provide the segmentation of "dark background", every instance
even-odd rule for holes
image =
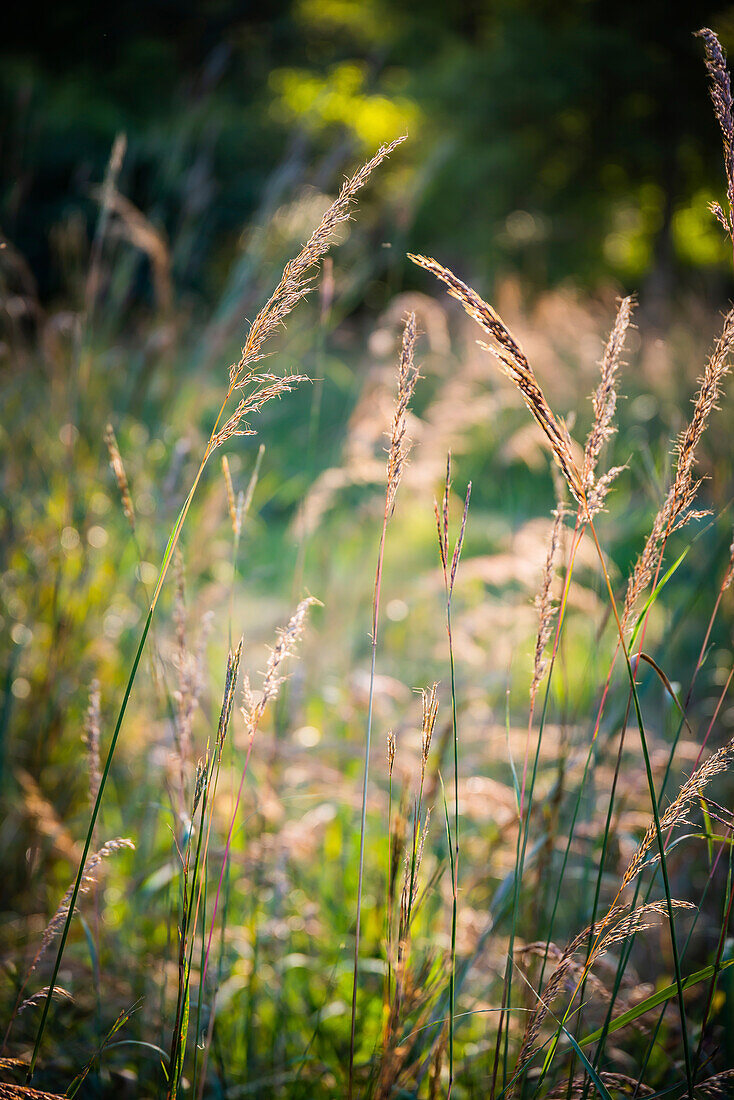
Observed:
[[[435,253],[488,281],[509,270],[537,287],[568,279],[589,286],[611,278],[663,301],[683,285],[719,299],[730,290],[726,248],[705,204],[722,193],[720,143],[706,93],[702,45],[692,35],[702,24],[714,26],[726,46],[734,34],[734,7],[725,4],[576,0],[495,0],[491,2],[300,0],[261,3],[148,1],[103,6],[95,3],[15,4],[3,19],[0,74],[0,228],[26,258],[45,300],[64,293],[64,272],[53,248],[53,229],[79,210],[91,228],[97,210],[90,189],[101,181],[115,134],[124,130],[129,144],[120,187],[172,241],[174,284],[207,300],[218,292],[242,231],[272,188],[312,182],[328,187],[362,155],[407,125],[411,139],[400,154],[405,246]],[[321,89],[315,104],[302,95],[304,86]],[[399,279],[416,279],[402,267]]]

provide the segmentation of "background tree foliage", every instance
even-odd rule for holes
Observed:
[[[210,296],[218,292],[241,233],[268,194],[305,181],[329,185],[352,157],[407,128],[412,139],[402,155],[400,218],[405,245],[439,253],[487,279],[510,270],[538,286],[568,278],[590,284],[609,276],[664,296],[680,278],[719,295],[725,289],[727,250],[707,211],[714,181],[720,181],[719,145],[705,91],[702,48],[691,34],[705,22],[715,26],[726,46],[734,36],[734,8],[706,1],[620,0],[613,5],[597,0],[466,0],[456,5],[437,0],[266,0],[262,3],[133,0],[110,7],[91,3],[15,5],[5,17],[0,70],[0,224],[40,280],[43,296],[56,294],[66,280],[52,231],[74,210],[91,226],[96,210],[91,188],[100,182],[115,134],[125,130],[129,144],[121,189],[165,231],[173,244],[176,285]],[[395,256],[402,278],[415,279]]]

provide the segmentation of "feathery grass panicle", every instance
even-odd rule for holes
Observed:
[[[256,434],[245,418],[260,411],[265,404],[290,392],[301,382],[309,381],[308,376],[295,374],[280,376],[268,374],[259,374],[251,380],[255,388],[245,397],[240,399],[236,408],[224,425],[213,435],[209,445],[211,453],[231,438],[247,436]]]
[[[706,58],[705,63],[710,80],[709,90],[715,116],[719,124],[722,134],[725,170],[727,183],[728,212],[725,213],[719,203],[711,203],[710,208],[734,243],[734,102],[732,98],[730,75],[727,68],[725,53],[716,34],[708,28],[703,28],[696,33],[704,42]]]
[[[38,1090],[25,1085],[5,1084],[0,1084],[0,1100],[66,1100],[67,1094],[57,1094],[41,1090]]]
[[[248,749],[231,818],[210,922],[201,982],[205,983],[224,874],[230,852],[235,824],[241,800],[256,731],[269,702],[275,699],[285,677],[280,674],[280,668],[286,659],[294,654],[296,644],[304,632],[309,607],[320,602],[312,596],[301,601],[285,628],[279,631],[276,644],[271,650],[264,675],[263,685],[259,699],[254,696],[248,675],[243,678],[241,711],[248,731]],[[239,664],[241,643],[233,661],[229,659],[222,714],[227,719],[233,704],[228,693],[233,691],[236,680],[234,660]],[[226,721],[222,732],[218,734],[218,742],[222,742],[226,732]],[[220,716],[220,730],[222,730],[222,717]]]
[[[479,341],[480,346],[496,357],[502,370],[519,390],[526,405],[545,435],[554,456],[567,482],[572,495],[581,506],[585,507],[585,493],[581,476],[574,461],[567,429],[557,419],[550,408],[524,353],[497,313],[470,287],[449,270],[434,259],[420,255],[409,254],[408,258],[444,282],[451,296],[458,300],[468,314],[495,342],[495,346]]]
[[[451,487],[451,450],[447,454],[447,462],[441,510],[437,501],[434,497],[434,510],[437,527],[438,541],[447,599],[451,600],[465,535],[472,488],[471,480],[467,485],[461,522],[450,563],[449,558],[450,547],[449,542],[449,507]]]
[[[434,683],[430,689],[425,689],[421,691],[422,701],[421,757],[421,790],[422,790],[428,758],[438,712],[439,703],[437,694],[438,684]]]
[[[389,516],[393,513],[397,491],[405,462],[410,451],[411,443],[406,436],[406,421],[409,404],[419,377],[419,370],[414,363],[414,349],[416,337],[416,314],[412,312],[407,315],[404,327],[401,350],[398,366],[398,376],[397,399],[390,436],[387,465],[387,478],[386,509]]]
[[[136,526],[136,519],[128,482],[125,470],[112,424],[108,423],[105,429],[104,438],[108,450],[110,465],[114,473],[120,495],[124,513],[134,533]]]
[[[734,737],[698,767],[681,787],[677,795],[660,817],[660,828],[666,832],[676,826],[685,823],[688,811],[693,804],[698,802],[706,786],[718,775],[728,770],[734,758]],[[623,877],[620,891],[626,887],[655,856],[648,856],[657,836],[655,822],[650,822],[644,836],[628,865]]]
[[[94,679],[90,687],[88,705],[85,717],[83,740],[87,752],[89,783],[89,796],[92,806],[96,800],[101,780],[100,755],[99,747],[100,741],[100,712],[101,696],[99,680]]]
[[[704,1097],[710,1097],[716,1099],[731,1096],[731,1091],[734,1084],[734,1069],[728,1069],[703,1080],[698,1082],[696,1086],[698,1094]]]
[[[699,389],[694,401],[694,410],[689,425],[682,431],[676,444],[676,470],[672,491],[668,529],[674,530],[691,518],[686,514],[690,508],[700,482],[694,482],[692,474],[696,449],[705,430],[712,412],[717,409],[723,381],[730,371],[730,358],[734,345],[734,308],[726,316],[721,335],[699,381]]]
[[[650,919],[654,914],[664,919],[668,917],[668,907],[666,901],[657,901],[651,903],[647,903],[634,909],[625,915],[604,933],[594,951],[592,959],[587,964],[587,968],[614,945],[623,942],[631,936],[655,926]],[[672,906],[676,909],[694,909],[697,907],[692,903],[684,900],[672,899]],[[590,928],[586,930],[586,938],[594,933],[594,929]]]
[[[539,624],[535,648],[533,674],[530,691],[531,704],[533,703],[547,667],[547,661],[544,656],[545,650],[552,632],[556,609],[556,605],[551,592],[560,542],[560,535],[564,513],[563,505],[560,501],[553,513],[554,519],[549,540],[546,561],[544,566],[540,590],[535,598],[535,606],[538,612]]]
[[[305,628],[308,611],[311,606],[320,604],[315,597],[307,597],[301,601],[286,627],[278,631],[278,638],[270,653],[263,679],[263,683],[259,698],[255,699],[248,675],[243,678],[243,705],[241,709],[250,737],[253,737],[268,703],[276,699],[280,687],[286,677],[280,674],[280,667],[286,659],[294,654],[296,646]]]
[[[296,257],[287,263],[279,283],[250,326],[239,360],[230,366],[227,398],[237,389],[247,391],[223,426],[213,432],[206,450],[207,457],[228,440],[235,437],[255,434],[247,421],[247,417],[260,411],[263,405],[294,389],[299,383],[310,380],[305,376],[296,374],[281,376],[258,372],[255,366],[264,356],[263,345],[285,322],[286,317],[313,286],[316,267],[330,247],[335,228],[349,219],[353,202],[373,171],[408,135],[403,135],[390,143],[382,145],[375,155],[358,170],[352,178],[345,181],[337,197],[324,214],[320,222]]]
[[[90,856],[85,862],[78,894],[87,894],[96,882],[102,861],[121,849],[135,849],[134,842],[128,838],[116,838],[107,842],[95,853]],[[44,931],[39,949],[26,975],[26,982],[30,975],[36,968],[52,941],[60,931],[69,913],[71,899],[74,886],[70,886],[64,895],[56,911]]]
[[[623,467],[615,467],[600,477],[596,478],[596,469],[602,448],[609,438],[615,433],[614,418],[617,401],[617,376],[635,301],[633,296],[622,298],[600,365],[600,381],[592,397],[594,420],[585,445],[582,472],[582,479],[587,498],[587,514],[592,518],[601,510],[611,483]]]
[[[313,284],[313,277],[309,274],[328,250],[334,230],[350,217],[352,204],[359,190],[364,186],[372,172],[407,138],[403,135],[388,144],[383,144],[372,158],[368,161],[349,179],[344,182],[336,199],[327,210],[299,254],[286,265],[279,283],[250,326],[239,361],[230,367],[230,385],[240,384],[243,377],[249,377],[252,365],[262,358],[262,348],[267,339],[284,323],[286,317],[294,307],[309,291]]]
[[[665,918],[669,915],[667,900],[644,904],[630,911],[627,904],[615,905],[598,921],[582,930],[567,946],[559,956],[558,949],[553,953],[558,960],[555,967],[546,982],[526,1026],[518,1057],[515,1074],[517,1078],[536,1052],[537,1041],[543,1024],[554,1002],[566,986],[566,980],[571,975],[575,977],[581,970],[581,977],[577,979],[573,995],[574,998],[591,967],[608,949],[632,935],[654,926],[650,919],[653,915]],[[595,938],[595,943],[584,966],[579,968],[574,956]],[[672,899],[672,909],[695,909],[692,903]],[[547,945],[540,944],[544,951]]]
[[[228,654],[223,699],[219,720],[216,738],[216,751],[220,759],[229,724],[234,701],[236,685],[244,638],[241,638],[234,652],[230,651]]]
[[[734,308],[726,316],[721,334],[706,364],[694,402],[693,414],[688,425],[681,433],[675,445],[676,467],[673,481],[663,503],[656,516],[648,539],[629,579],[622,616],[622,625],[626,627],[639,598],[651,579],[660,547],[671,533],[689,521],[707,513],[693,511],[692,506],[700,484],[693,476],[696,449],[707,427],[711,413],[716,409],[723,381],[730,370],[730,358],[734,345]]]
[[[420,818],[422,800],[419,788],[418,800],[414,810],[413,835],[404,852],[403,865],[403,883],[401,895],[398,943],[403,945],[409,936],[420,884],[419,875],[431,818],[431,808],[429,807],[422,822]]]

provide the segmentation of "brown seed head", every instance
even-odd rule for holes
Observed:
[[[715,115],[720,126],[722,134],[725,170],[727,181],[728,212],[724,213],[719,204],[712,204],[712,211],[734,241],[734,102],[732,98],[730,77],[726,63],[726,56],[716,34],[708,28],[702,28],[697,34],[704,42],[706,58],[705,64],[710,80],[709,89]]]

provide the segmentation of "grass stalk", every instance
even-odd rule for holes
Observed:
[[[398,369],[397,400],[391,429],[386,472],[385,504],[377,560],[372,608],[370,680],[363,769],[357,899],[348,1070],[348,1100],[352,1100],[354,1084],[354,1065],[358,979],[367,802],[372,728],[378,630],[385,547],[388,523],[394,511],[397,492],[410,448],[410,440],[406,437],[408,408],[420,373],[414,363],[414,349],[416,337],[416,321],[414,313],[409,313],[405,319]]]
[[[380,599],[388,516],[387,507],[384,516],[378,552],[373,601],[371,650],[370,679],[363,771],[359,853],[357,899],[350,1028],[347,1100],[352,1100],[354,1083],[354,1065],[359,956],[366,828],[367,798],[373,714],[374,691]]]

